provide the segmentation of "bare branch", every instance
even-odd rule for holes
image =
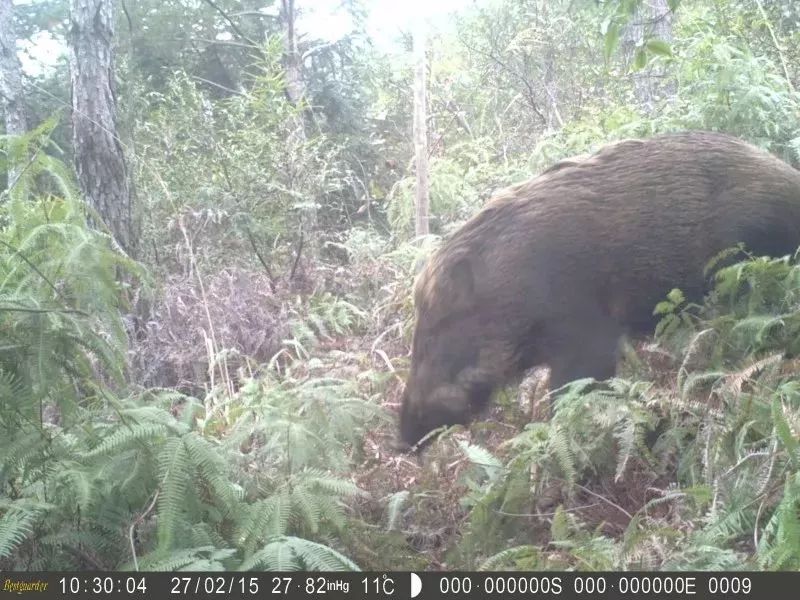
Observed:
[[[289,276],[288,281],[292,281],[295,275],[301,256],[303,248],[304,240],[304,232],[302,228],[300,230],[300,236],[296,253],[295,259],[291,270]]]
[[[228,23],[235,34],[239,37],[255,47],[260,47],[255,41],[251,39],[240,29],[229,15],[212,0],[204,0],[204,2],[221,15],[224,20]]]
[[[246,228],[245,231],[254,252],[263,266],[268,277],[270,288],[273,294],[276,292],[276,288],[275,279],[271,270],[258,248],[255,240],[249,228]]]
[[[215,40],[204,38],[191,38],[190,41],[203,43],[211,45],[217,45],[238,47],[257,50],[260,48],[258,46],[254,46],[248,43],[244,43],[230,40]]]
[[[213,81],[197,76],[192,76],[192,79],[208,84],[223,90],[232,94],[247,97],[246,93],[227,87]]]

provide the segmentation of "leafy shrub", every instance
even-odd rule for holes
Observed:
[[[86,568],[113,569],[356,568],[355,564],[333,547],[332,537],[346,525],[345,502],[363,493],[346,475],[367,423],[380,412],[375,404],[363,398],[355,383],[333,379],[287,378],[244,379],[240,391],[220,383],[200,400],[171,390],[153,389],[133,394],[124,387],[126,338],[121,312],[123,287],[117,283],[120,273],[144,274],[136,264],[112,250],[109,237],[86,227],[85,207],[66,184],[63,196],[27,197],[19,192],[47,184],[49,158],[40,165],[34,154],[34,166],[3,208],[0,236],[0,328],[5,336],[0,352],[0,491],[0,565],[4,569],[69,570]],[[363,314],[354,306],[324,293],[311,303],[312,322],[319,336],[348,331]]]
[[[471,509],[468,532],[458,550],[467,565],[497,567],[609,569],[695,568],[700,569],[796,569],[799,559],[798,432],[800,428],[800,389],[796,359],[800,303],[800,265],[787,259],[756,258],[719,270],[714,294],[702,308],[675,308],[694,312],[692,318],[680,319],[665,331],[662,343],[681,356],[674,389],[616,379],[605,385],[588,382],[574,382],[557,397],[551,422],[531,424],[510,442],[496,476],[485,479]],[[698,338],[713,331],[713,345],[700,348]],[[530,544],[531,539],[549,539],[549,544]],[[548,537],[541,526],[550,521]]]

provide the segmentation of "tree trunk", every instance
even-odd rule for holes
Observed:
[[[301,56],[298,49],[295,25],[296,13],[294,0],[281,0],[281,20],[283,28],[284,50],[283,64],[286,78],[286,94],[290,103],[295,106],[301,105],[304,99],[306,91],[304,82]],[[300,241],[298,245],[298,259],[300,250],[305,244],[306,254],[312,257],[318,256],[319,246],[316,233],[318,221],[316,199],[311,199],[301,211],[300,216]],[[310,117],[311,113],[303,106],[303,110],[296,119],[296,127],[289,141],[298,146],[303,144],[306,140],[306,116]]]
[[[0,0],[0,99],[4,113],[5,131],[6,135],[23,135],[27,129],[22,83],[21,64],[17,54],[16,45],[16,34],[13,19],[13,0]],[[21,165],[15,164],[13,157],[8,156],[8,187],[12,185],[18,174]]]
[[[629,60],[634,60],[636,48],[649,39],[658,39],[668,42],[672,42],[672,14],[669,8],[667,0],[648,0],[642,4],[637,13],[628,26],[624,40]],[[634,91],[637,99],[649,113],[655,109],[656,103],[662,96],[674,93],[674,83],[665,80],[666,72],[663,67],[657,67],[650,64],[644,69],[633,73],[634,81]]]
[[[414,100],[413,133],[416,163],[415,228],[417,238],[429,234],[429,175],[427,131],[426,82],[425,30],[423,23],[418,23],[413,35],[413,50],[415,66],[414,85]]]
[[[284,29],[284,67],[286,72],[287,92],[290,101],[295,105],[301,100],[305,92],[305,87],[303,82],[301,58],[297,46],[295,27],[296,12],[294,6],[294,0],[281,0],[282,4],[281,12]]]
[[[132,196],[123,150],[117,131],[117,114],[114,90],[113,52],[114,24],[113,0],[70,0],[69,57],[72,88],[72,127],[75,165],[81,192],[110,230],[116,241],[130,255],[135,256],[137,237],[134,230]]]

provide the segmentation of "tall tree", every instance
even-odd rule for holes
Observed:
[[[281,19],[284,29],[284,66],[286,73],[287,94],[292,104],[297,104],[304,95],[304,87],[302,73],[302,61],[297,44],[297,35],[295,26],[296,18],[296,13],[294,0],[281,0]]]
[[[302,107],[306,93],[306,88],[303,76],[303,61],[298,46],[296,26],[296,10],[294,0],[281,0],[281,21],[283,28],[284,50],[283,63],[285,72],[286,94],[292,105]],[[306,233],[311,233],[306,245],[308,254],[316,256],[319,248],[316,232],[318,221],[317,206],[316,199],[312,198],[305,202],[300,211],[300,244],[302,244]],[[305,141],[306,137],[305,123],[304,116],[310,116],[310,112],[304,109],[297,119],[297,125],[293,134],[299,141]],[[302,247],[298,245],[298,258]]]
[[[415,224],[416,236],[423,236],[429,234],[429,172],[427,134],[426,78],[425,33],[424,25],[421,19],[416,26],[413,37],[413,51],[415,68],[414,75],[414,100],[413,133],[416,165]]]
[[[123,151],[117,132],[117,109],[114,91],[114,64],[113,59],[114,17],[113,0],[70,0],[69,57],[72,88],[72,127],[75,165],[81,190],[88,202],[98,213],[122,248],[131,255],[135,255],[136,237],[134,230],[131,188]]]
[[[13,17],[13,0],[0,0],[0,99],[4,113],[5,133],[9,135],[22,135],[26,130],[26,119],[22,85],[21,65],[16,48],[16,33]],[[9,156],[8,169],[8,182],[10,186],[16,177],[17,168]]]

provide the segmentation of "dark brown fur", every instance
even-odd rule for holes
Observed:
[[[402,405],[400,423],[401,438],[410,445],[438,426],[466,422],[487,403],[494,389],[536,364],[551,366],[551,390],[580,377],[608,378],[615,373],[617,345],[621,334],[653,331],[653,307],[677,286],[691,299],[701,298],[705,286],[704,267],[714,255],[741,242],[755,254],[779,256],[794,252],[800,243],[800,173],[772,156],[737,139],[721,134],[698,132],[659,136],[648,140],[627,140],[606,147],[593,156],[568,159],[533,179],[503,191],[452,236],[432,258],[418,278],[415,288],[416,317],[411,368]]]

